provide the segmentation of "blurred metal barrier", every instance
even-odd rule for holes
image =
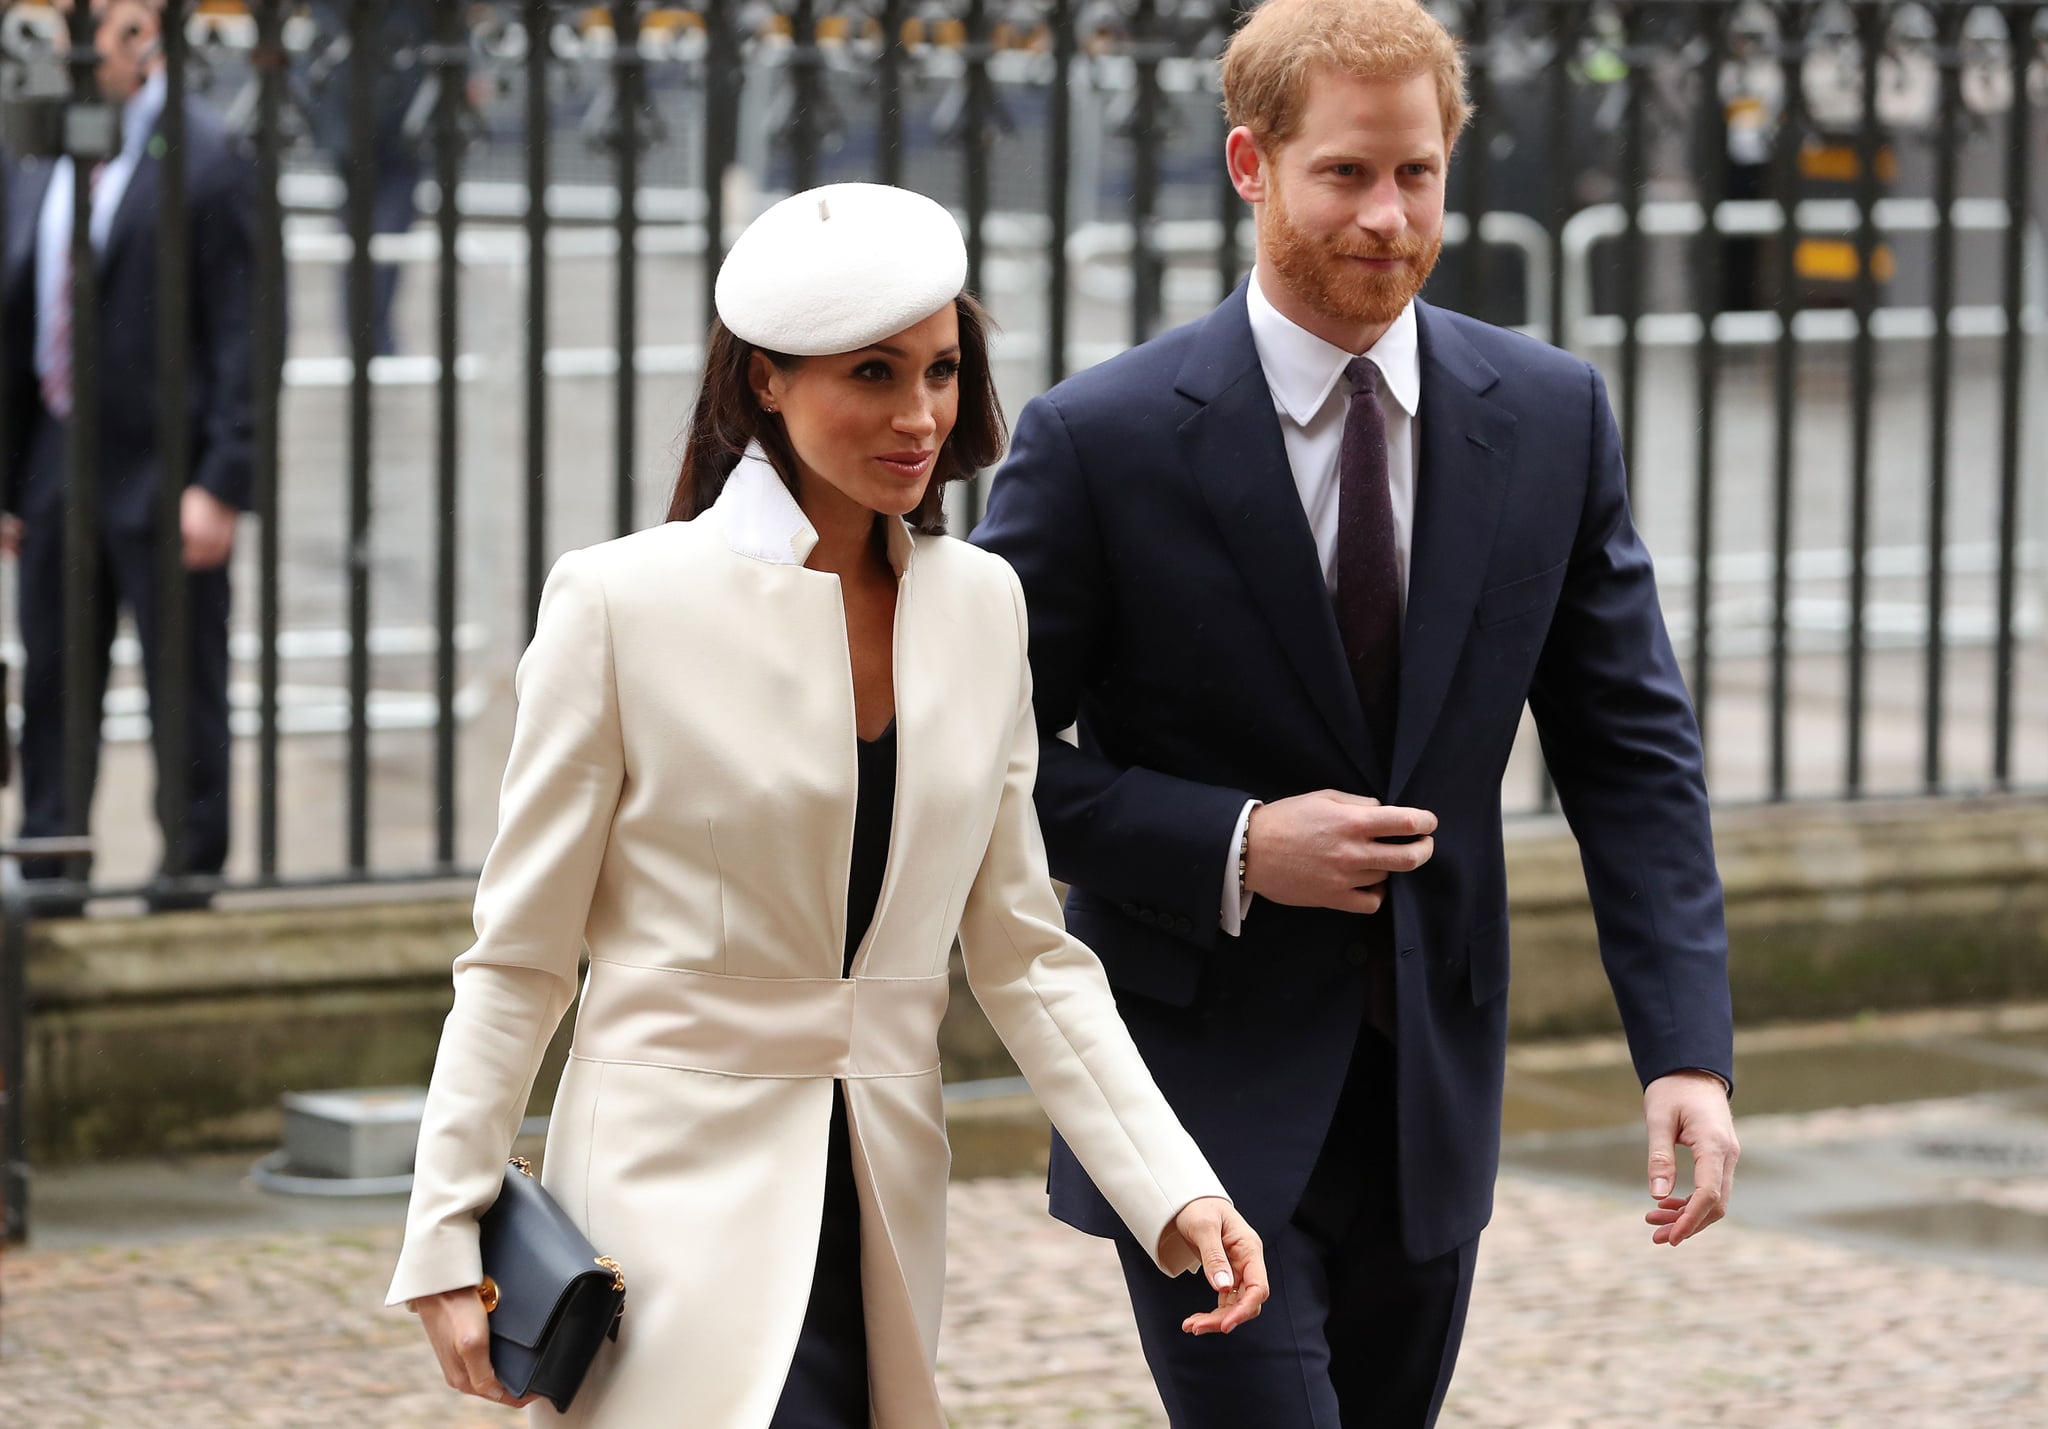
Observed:
[[[491,618],[526,632],[563,522],[548,508],[551,403],[562,380],[609,378],[602,519],[622,532],[645,507],[639,380],[693,372],[718,257],[753,211],[796,185],[863,177],[931,191],[964,218],[975,281],[1003,293],[1006,371],[1041,387],[1198,311],[1234,286],[1252,260],[1246,212],[1223,176],[1215,56],[1246,7],[1237,0],[732,0],[709,4],[250,0],[238,10],[171,0],[163,56],[171,92],[210,92],[246,138],[255,172],[255,582],[237,594],[257,618],[235,726],[255,747],[253,857],[224,885],[248,889],[465,873],[460,725],[482,699],[462,662],[483,611],[464,611],[464,524],[486,500],[512,510],[520,598]],[[1801,355],[1837,343],[1845,376],[1847,470],[1841,555],[1842,767],[1827,796],[1867,794],[1868,654],[1898,634],[1870,616],[1873,572],[1925,584],[1922,792],[1962,792],[1942,742],[1950,726],[1951,578],[1968,567],[1991,585],[1988,788],[2021,783],[2019,651],[2041,563],[2021,533],[2042,373],[2025,346],[2039,329],[2048,2],[1464,0],[1441,9],[1467,42],[1476,115],[1453,164],[1444,256],[1431,299],[1584,351],[1609,371],[1632,472],[1676,445],[1650,430],[1648,362],[1686,361],[1693,549],[1664,566],[1691,609],[1673,611],[1701,710],[1714,709],[1718,660],[1765,658],[1767,798],[1792,797],[1788,752],[1800,571],[1833,569],[1794,538],[1794,518],[1820,474],[1798,456]],[[340,611],[317,642],[343,669],[315,720],[287,705],[283,664],[310,636],[280,628],[283,402],[332,390],[342,470]],[[99,391],[90,324],[80,326],[66,488],[68,657],[65,774],[80,824],[104,715],[137,729],[132,692],[108,706],[88,679],[98,622],[94,416],[123,395]],[[109,138],[90,59],[90,7],[71,11],[71,61],[53,47],[54,12],[18,2],[0,8],[0,85],[10,144],[90,158]],[[428,598],[403,612],[387,605],[373,464],[386,387],[431,389],[427,517],[414,533]],[[1871,535],[1880,351],[1925,352],[1927,539],[1908,552]],[[1716,535],[1728,504],[1727,374],[1750,354],[1771,358],[1766,550],[1728,550]],[[286,866],[279,738],[316,729],[335,741],[345,794],[331,867]],[[385,734],[398,724],[431,729],[432,828],[424,856],[381,852],[374,800]],[[461,387],[498,376],[523,448],[486,497],[464,493]],[[282,301],[295,265],[348,273],[345,350],[289,352]],[[391,357],[377,351],[372,289],[386,263],[403,263],[434,288],[430,351]],[[158,347],[181,350],[197,317],[179,295],[190,254],[179,165],[162,192]],[[193,444],[182,399],[162,404],[161,589],[169,620],[183,620],[174,510]],[[502,350],[464,351],[464,270],[501,264],[525,330]],[[1998,408],[1979,463],[1953,460],[1959,343],[1996,370],[1973,378]],[[688,272],[696,331],[642,335],[648,265],[673,259]],[[559,265],[605,262],[604,334],[563,332]],[[399,722],[372,675],[395,630],[432,666]],[[172,661],[148,728],[162,750],[178,749],[191,704],[182,665]],[[405,232],[380,232],[376,198],[390,173],[406,174],[423,219]],[[1949,498],[1965,490],[1997,513],[1989,542],[1947,530]],[[1731,629],[1712,592],[1717,570],[1760,588],[1754,617]],[[116,892],[206,891],[224,884],[186,877],[172,819],[163,881]],[[92,310],[93,263],[74,263],[73,309]],[[182,761],[164,760],[164,807],[176,808]],[[306,141],[345,134],[343,164]]]

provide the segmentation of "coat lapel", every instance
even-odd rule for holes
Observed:
[[[1397,799],[1426,746],[1458,662],[1485,579],[1511,470],[1516,440],[1516,417],[1484,395],[1499,379],[1498,373],[1432,307],[1417,303],[1422,374],[1419,421],[1421,443],[1396,732],[1387,797]]]
[[[108,272],[122,257],[125,249],[137,235],[153,230],[152,219],[161,200],[162,162],[153,151],[160,141],[159,133],[152,131],[119,202],[98,264],[100,273]]]
[[[1178,428],[1184,456],[1257,605],[1340,746],[1369,783],[1379,785],[1383,763],[1375,758],[1347,665],[1317,551],[1290,468],[1273,401],[1252,338],[1243,284],[1210,315],[1195,349],[1176,380],[1176,389],[1202,405]]]

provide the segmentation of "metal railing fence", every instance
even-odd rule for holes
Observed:
[[[1250,221],[1223,174],[1214,56],[1245,7],[1226,0],[725,0],[699,5],[251,0],[240,10],[168,0],[164,152],[185,153],[183,96],[201,92],[245,138],[254,174],[254,515],[238,565],[235,716],[254,843],[220,878],[186,873],[183,758],[159,759],[162,874],[92,881],[82,858],[35,900],[433,878],[471,871],[489,820],[462,817],[503,733],[465,740],[506,704],[498,673],[527,633],[551,553],[649,520],[672,469],[647,429],[680,421],[723,246],[766,200],[806,183],[861,177],[913,184],[956,208],[969,234],[972,275],[1008,329],[998,354],[1010,403],[1210,305],[1237,283],[1252,259]],[[2048,329],[2048,0],[1982,5],[1890,0],[1471,0],[1439,11],[1466,38],[1476,116],[1453,165],[1446,253],[1428,296],[1585,353],[1610,374],[1634,485],[1723,790],[1739,801],[2048,786],[2042,639],[2048,535],[2042,336]],[[134,723],[134,693],[98,688],[98,432],[123,393],[100,390],[96,325],[78,324],[65,458],[65,789],[78,836],[103,732]],[[103,157],[120,126],[96,88],[89,7],[0,6],[0,86],[13,153]],[[187,626],[176,506],[192,465],[189,373],[166,362],[159,408],[157,541],[166,649]],[[183,165],[167,162],[159,198],[157,351],[187,352],[195,315],[182,278],[193,260]],[[375,285],[393,271],[430,281],[426,353],[380,353]],[[159,752],[184,749],[192,701],[184,662],[166,661],[146,727]],[[87,185],[74,186],[72,311],[95,311]],[[289,343],[286,294],[344,272],[344,317],[328,332],[297,293]],[[392,232],[379,217],[381,186],[397,172],[426,219]],[[425,792],[424,841],[380,825],[377,803]],[[335,695],[315,709],[285,666],[298,659],[337,666]],[[335,629],[288,622],[296,586],[325,591]],[[288,756],[286,739],[339,743],[337,765]],[[338,854],[314,850],[298,819],[338,830]],[[376,682],[407,660],[418,685],[395,692]],[[602,482],[565,484],[595,454]],[[316,527],[332,559],[304,554]]]

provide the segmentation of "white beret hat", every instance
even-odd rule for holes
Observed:
[[[715,306],[727,329],[747,342],[796,357],[853,352],[924,320],[950,304],[966,286],[967,258],[962,232],[948,211],[929,197],[898,187],[844,182],[799,192],[769,207],[744,230],[724,260],[715,284]]]

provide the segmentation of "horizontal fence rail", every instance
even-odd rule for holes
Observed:
[[[97,677],[111,592],[94,532],[103,413],[128,395],[100,390],[93,332],[80,328],[64,484],[63,829],[81,836],[94,778],[146,789],[145,753],[161,757],[162,864],[131,836],[33,886],[39,899],[464,874],[480,859],[509,718],[508,676],[553,554],[657,519],[698,368],[718,258],[750,216],[793,186],[853,178],[908,183],[952,206],[967,228],[973,277],[1004,328],[996,359],[1006,405],[1208,308],[1240,280],[1255,252],[1252,220],[1223,177],[1215,58],[1244,6],[1176,0],[788,0],[700,5],[251,1],[242,7],[178,2],[162,48],[166,88],[224,117],[248,174],[246,467],[254,510],[238,543],[223,720],[234,747],[234,854],[221,869],[194,868],[183,819],[198,692],[183,660],[153,684],[139,633],[113,640],[108,688]],[[1513,0],[1439,8],[1467,45],[1476,115],[1454,158],[1444,254],[1428,297],[1580,352],[1608,374],[1640,522],[1651,545],[1724,802],[2048,785],[2043,638],[2048,584],[2048,457],[2040,419],[2048,312],[2048,5]],[[94,71],[54,45],[58,24],[89,55],[90,16],[13,3],[0,16],[4,137],[15,167],[94,160]],[[196,638],[176,533],[178,492],[210,440],[174,362],[158,395],[156,548],[162,640]],[[188,184],[175,163],[159,204],[157,350],[194,350]],[[1547,804],[1534,748],[1522,748],[1510,803]],[[30,650],[10,602],[0,652],[18,670]],[[91,311],[97,272],[73,264],[72,310]],[[953,515],[964,532],[980,509],[971,489]],[[183,153],[181,104],[160,142]]]

